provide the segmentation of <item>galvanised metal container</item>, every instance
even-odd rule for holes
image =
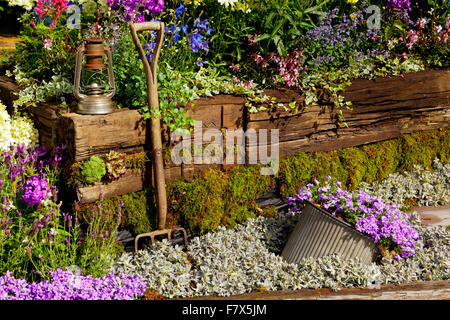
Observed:
[[[359,258],[363,264],[369,264],[376,261],[380,257],[380,253],[372,238],[358,231],[348,223],[338,219],[322,209],[309,202],[307,202],[299,217],[299,219],[284,248],[281,255],[288,263],[299,263],[304,258],[309,257],[318,258],[324,256],[328,256],[334,253],[338,254],[344,259]]]

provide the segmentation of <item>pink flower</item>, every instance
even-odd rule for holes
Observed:
[[[236,72],[236,71],[240,70],[240,66],[239,65],[231,64],[230,67],[232,70]]]
[[[426,23],[427,23],[427,19],[425,18],[420,18],[422,19],[418,19],[417,23],[417,27],[420,29],[423,29],[424,28]]]
[[[437,33],[440,33],[442,30],[442,26],[438,25],[436,26],[435,24],[434,29]]]
[[[412,30],[409,30],[407,35],[407,39],[412,43],[410,44],[415,44],[419,39],[419,37],[416,31]]]
[[[47,38],[45,39],[44,39],[43,43],[43,47],[48,50],[51,50],[52,46],[52,40]]]
[[[254,46],[255,44],[255,40],[259,37],[256,35],[252,35],[254,36],[250,36],[249,35],[248,40],[250,46]]]
[[[402,56],[404,59],[408,59],[408,55],[405,51],[402,55]]]

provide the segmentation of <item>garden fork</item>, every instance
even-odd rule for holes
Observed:
[[[157,88],[157,65],[164,36],[164,23],[160,22],[144,22],[142,23],[129,23],[133,41],[138,51],[140,57],[143,63],[146,76],[149,110],[151,108],[156,112],[151,112],[150,129],[151,133],[152,159],[153,171],[155,179],[156,194],[158,217],[158,230],[151,232],[137,235],[135,239],[135,251],[138,251],[138,240],[143,237],[150,237],[153,245],[154,243],[154,236],[167,234],[170,241],[172,234],[181,230],[183,233],[185,246],[187,246],[187,235],[185,229],[180,227],[168,229],[165,229],[167,212],[167,206],[166,189],[162,153],[162,144],[160,122],[158,93]],[[149,62],[137,34],[139,31],[157,31],[156,45],[153,52],[153,56],[150,63]]]

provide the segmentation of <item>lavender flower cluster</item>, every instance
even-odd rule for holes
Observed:
[[[22,199],[26,204],[31,206],[39,203],[43,200],[51,196],[51,192],[53,187],[49,186],[43,169],[49,167],[58,168],[65,159],[64,152],[66,146],[56,146],[54,156],[50,155],[44,146],[36,148],[34,147],[27,147],[23,144],[19,144],[15,146],[11,146],[9,151],[3,151],[0,155],[0,159],[4,166],[4,170],[1,174],[2,184],[7,184],[16,183],[23,192]],[[31,167],[36,174],[27,178],[27,172]]]
[[[123,19],[128,22],[132,21],[135,22],[142,22],[147,21],[145,17],[149,15],[156,16],[160,14],[164,9],[164,0],[107,0],[108,5],[115,11],[119,11],[123,10]]]
[[[363,9],[356,11],[350,17],[344,16],[339,19],[339,9],[335,8],[326,14],[324,18],[317,27],[311,29],[299,38],[299,44],[310,53],[313,66],[319,66],[323,64],[337,64],[339,63],[346,64],[349,57],[352,57],[355,61],[361,59],[365,56],[372,57],[379,55],[390,56],[386,50],[375,49],[371,49],[364,43],[370,44],[379,40],[379,30],[367,29]]]
[[[31,206],[39,203],[45,199],[51,197],[51,191],[45,178],[41,178],[39,175],[34,175],[27,180],[23,186],[23,192],[22,199],[26,204]]]
[[[291,213],[298,211],[304,204],[306,200],[315,202],[334,216],[342,216],[350,223],[354,225],[357,230],[372,237],[375,243],[379,243],[385,245],[390,250],[394,249],[397,254],[392,258],[399,260],[412,256],[415,252],[414,247],[415,242],[419,237],[418,233],[408,222],[409,217],[401,213],[397,204],[387,204],[383,202],[381,198],[371,196],[361,190],[356,193],[343,190],[339,181],[335,180],[333,181],[330,176],[326,176],[327,181],[323,184],[316,180],[303,188],[299,192],[295,197],[288,197],[287,200],[293,206]]]
[[[33,282],[29,283],[24,279],[17,279],[13,277],[9,271],[0,277],[0,300],[130,300],[135,299],[143,295],[147,286],[140,276],[132,275],[127,275],[123,273],[116,275],[112,273],[99,278],[95,278],[91,275],[83,276],[80,271],[73,273],[67,270],[58,269],[57,271],[49,271],[52,277],[52,281]]]
[[[404,13],[411,10],[411,7],[410,0],[388,0],[388,4],[386,6],[387,9],[397,9],[403,12]]]

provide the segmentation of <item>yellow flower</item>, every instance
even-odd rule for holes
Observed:
[[[23,117],[18,117],[12,120],[11,127],[11,131],[12,143],[15,144],[23,143],[27,146],[36,146],[38,142],[38,137],[39,135],[37,130],[34,126],[33,122],[29,118]]]
[[[347,0],[348,2],[349,3],[353,5],[354,5],[359,1],[357,0]]]

